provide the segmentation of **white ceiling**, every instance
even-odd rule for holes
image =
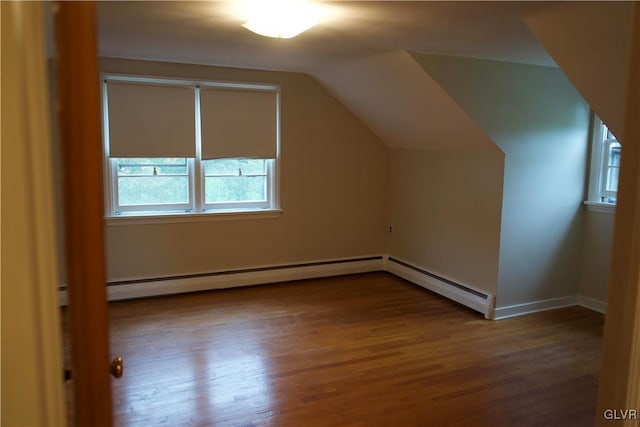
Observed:
[[[242,22],[231,14],[233,2],[226,1],[168,2],[164,1],[120,2],[98,2],[99,49],[101,56],[108,56],[288,71],[317,72],[326,66],[383,52],[397,50],[408,50],[552,66],[556,65],[523,23],[522,18],[537,9],[549,6],[548,2],[465,2],[339,1],[323,2],[333,11],[334,19],[319,25],[293,39],[270,39],[252,33],[241,26]]]

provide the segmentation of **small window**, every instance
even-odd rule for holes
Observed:
[[[603,176],[602,181],[603,185],[602,189],[601,202],[616,203],[616,199],[618,183],[620,161],[621,147],[620,143],[614,138],[605,142],[605,155],[603,165]]]
[[[592,143],[591,167],[589,191],[589,201],[595,203],[615,205],[617,198],[617,193],[619,172],[621,153],[621,145],[613,134],[599,118],[595,116]]]

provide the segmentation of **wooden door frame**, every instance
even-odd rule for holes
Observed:
[[[640,425],[638,412],[635,419],[623,416],[628,409],[640,412],[640,119],[640,19],[640,8],[636,2],[633,7],[633,25],[631,45],[629,77],[627,92],[625,123],[618,194],[613,242],[611,269],[608,293],[608,304],[603,342],[603,351],[596,419],[599,426],[623,426],[628,427]]]
[[[103,196],[103,157],[101,128],[96,15],[95,2],[58,2],[56,16],[57,66],[61,156],[63,165],[66,260],[74,403],[73,411],[75,424],[81,426],[112,426],[112,406],[109,369],[109,344],[106,281]]]
[[[66,417],[62,381],[62,364],[60,322],[57,289],[58,274],[52,158],[49,87],[46,63],[44,2],[2,2],[0,6],[1,23],[1,92],[2,198],[2,263],[1,267],[2,287],[1,309],[2,319],[2,384],[1,425],[64,426]]]

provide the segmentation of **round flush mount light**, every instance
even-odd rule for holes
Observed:
[[[325,8],[319,4],[308,0],[245,0],[240,3],[237,14],[245,21],[243,26],[253,32],[263,36],[277,38],[292,38],[302,33],[322,21],[326,14]]]

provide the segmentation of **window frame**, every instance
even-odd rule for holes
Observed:
[[[597,115],[593,114],[592,119],[591,144],[591,157],[589,175],[589,184],[588,199],[585,203],[591,210],[595,211],[613,213],[615,210],[616,203],[604,200],[617,198],[617,191],[607,190],[607,185],[609,166],[610,147],[615,144],[621,146],[618,140],[606,137],[610,132],[602,120]]]
[[[615,146],[621,147],[620,143],[614,138],[612,139],[606,139],[602,142],[604,153],[601,169],[601,173],[600,184],[601,184],[600,193],[601,198],[617,199],[617,191],[608,190],[609,178],[609,171],[614,168],[619,170],[619,166],[614,166],[610,164],[611,154],[612,148]],[[603,202],[604,203],[616,204],[617,203]]]
[[[109,223],[114,223],[114,220],[127,219],[123,224],[139,219],[143,222],[165,222],[176,222],[209,220],[220,215],[220,219],[253,218],[281,213],[279,193],[280,179],[279,171],[280,149],[281,86],[277,83],[249,83],[195,80],[184,78],[147,76],[111,73],[101,73],[100,78],[102,101],[102,138],[104,166],[104,177],[105,217]],[[196,158],[187,158],[187,174],[189,178],[189,204],[154,204],[131,206],[120,206],[118,200],[118,159],[109,157],[109,131],[107,81],[122,81],[195,87],[195,107],[196,137],[194,143],[196,147]],[[266,201],[222,203],[205,203],[205,170],[201,153],[200,87],[220,87],[253,90],[262,90],[275,93],[276,105],[276,159],[265,159],[267,167]]]

